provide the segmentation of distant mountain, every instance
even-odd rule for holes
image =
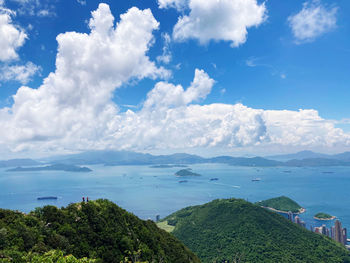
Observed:
[[[295,160],[290,160],[286,162],[285,163],[286,166],[297,167],[307,167],[326,166],[350,166],[350,162],[335,159],[315,158],[312,158],[308,159],[304,159],[300,160],[294,159]]]
[[[202,163],[206,160],[204,158],[194,155],[180,153],[171,155],[162,155],[156,156],[149,154],[140,153],[125,151],[91,151],[77,154],[61,156],[54,159],[48,160],[51,163],[61,163],[79,165],[87,165],[102,164],[110,166],[117,165],[150,165],[173,164],[185,164]]]
[[[235,166],[253,166],[268,167],[279,166],[283,165],[283,163],[278,161],[270,160],[260,157],[254,157],[252,158],[240,157],[220,156],[216,157],[207,159],[208,162],[213,163],[223,163]]]
[[[283,163],[259,157],[250,158],[242,157],[221,156],[212,158],[205,158],[195,155],[180,153],[169,155],[155,155],[124,151],[94,151],[90,152],[86,152],[78,154],[57,157],[53,159],[46,160],[51,163],[61,163],[75,165],[86,165],[103,164],[108,166],[119,165],[183,165],[203,163],[223,163],[231,165],[240,166],[276,166],[283,165]]]
[[[197,155],[182,153],[167,155],[154,155],[146,153],[141,153],[126,151],[90,151],[81,153],[48,158],[44,159],[46,163],[55,164],[80,165],[91,165],[100,164],[108,166],[129,165],[149,165],[153,167],[158,167],[162,168],[179,165],[185,165],[205,163],[220,163],[235,166],[262,167],[291,166],[291,167],[310,166],[350,166],[350,152],[336,155],[329,155],[305,151],[294,154],[270,156],[269,158],[257,157],[243,157],[221,156],[210,158],[204,158]],[[16,165],[20,167],[25,165]]]
[[[266,156],[267,159],[275,160],[280,161],[284,161],[296,159],[298,160],[316,158],[330,158],[331,156],[326,154],[311,152],[313,151],[301,151],[296,153],[290,154],[280,155]]]
[[[330,156],[334,159],[342,160],[345,161],[350,162],[350,152],[346,152],[338,154],[337,154]]]
[[[11,169],[5,170],[8,172],[19,172],[38,171],[56,171],[75,172],[89,172],[93,171],[89,168],[85,167],[81,167],[73,165],[61,164],[55,164],[51,165],[34,167],[18,167]]]
[[[350,255],[344,246],[324,236],[314,233],[291,222],[282,216],[261,207],[239,199],[220,199],[206,204],[184,208],[170,215],[157,225],[171,232],[200,258],[202,263],[221,262],[350,262]]]
[[[12,159],[10,160],[6,160],[0,161],[0,167],[8,167],[25,166],[30,166],[39,165],[40,163],[34,160],[30,159]]]

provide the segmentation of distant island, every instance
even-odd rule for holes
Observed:
[[[175,173],[175,176],[181,177],[190,176],[200,176],[200,174],[195,173],[190,170],[192,169],[182,169]]]
[[[327,214],[328,213],[319,212],[321,213],[316,213],[318,214],[314,215],[314,219],[319,220],[324,220],[326,221],[335,219],[337,217]]]
[[[180,164],[172,165],[167,164],[164,164],[160,165],[154,165],[149,167],[152,168],[184,168],[189,166],[183,165],[178,165]]]
[[[45,196],[43,197],[38,197],[37,200],[56,200],[59,198],[55,196]]]
[[[11,169],[5,170],[8,172],[19,172],[38,171],[56,171],[75,172],[89,172],[93,171],[89,168],[87,167],[80,167],[75,165],[59,164],[54,164],[52,165],[43,166],[33,167],[21,167],[21,166]]]
[[[281,197],[273,198],[266,200],[258,202],[256,204],[274,211],[282,213],[288,213],[289,211],[295,214],[299,214],[304,212],[307,211],[303,208],[297,203],[288,197],[282,196]]]

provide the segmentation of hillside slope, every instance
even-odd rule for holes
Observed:
[[[237,199],[228,199],[224,200],[215,200],[209,203],[203,205],[185,208],[165,218],[168,223],[174,225],[175,227],[172,233],[194,252],[197,254],[203,263],[216,262],[221,262],[225,260],[232,262],[342,262],[350,262],[350,256],[348,251],[341,245],[324,236],[316,234],[286,220],[283,216],[245,201]]]
[[[144,221],[107,200],[99,200],[86,203],[71,204],[65,208],[59,209],[53,206],[39,208],[27,215],[9,210],[0,210],[0,258],[11,258],[16,262],[26,262],[21,258],[29,252],[41,254],[53,249],[63,251],[67,254],[71,254],[77,258],[87,257],[100,260],[96,262],[112,262],[119,263],[127,257],[142,261],[150,261],[176,263],[199,262],[198,258],[179,241],[170,234],[160,229],[151,221]]]

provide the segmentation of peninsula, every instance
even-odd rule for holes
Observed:
[[[93,171],[89,168],[87,167],[82,167],[74,165],[60,164],[54,164],[52,165],[43,166],[29,167],[21,167],[21,166],[11,169],[5,170],[8,172],[20,172],[39,171],[56,171],[75,172],[89,172]]]
[[[322,220],[327,221],[335,219],[336,217],[326,213],[321,212],[319,213],[318,213],[314,215],[314,219],[318,220]]]
[[[297,203],[288,197],[282,196],[281,197],[273,198],[266,200],[258,202],[256,204],[262,207],[267,208],[274,211],[282,213],[286,213],[291,212],[295,214],[299,214],[303,213],[307,210],[303,208]]]

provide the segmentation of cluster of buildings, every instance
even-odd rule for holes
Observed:
[[[336,220],[334,225],[330,229],[325,226],[327,225],[323,225],[319,227],[316,227],[309,229],[313,232],[325,235],[342,244],[348,248],[350,251],[350,245],[347,245],[348,241],[350,244],[350,239],[347,239],[347,230],[346,228],[342,228],[341,222],[338,220]],[[295,223],[305,228],[306,228],[306,226],[305,222],[301,220],[302,219],[298,216],[294,217],[292,212],[288,212],[287,217],[290,221]]]
[[[327,228],[324,224],[320,227],[315,227],[313,230],[314,232],[325,235],[330,237],[334,240],[346,246],[347,244],[347,230],[346,228],[342,228],[341,222],[339,220],[335,220],[335,225],[330,228],[332,229]]]
[[[287,215],[288,219],[293,222],[305,228],[306,228],[306,225],[304,221],[303,222],[299,216],[297,216],[293,217],[293,214],[290,210]]]

